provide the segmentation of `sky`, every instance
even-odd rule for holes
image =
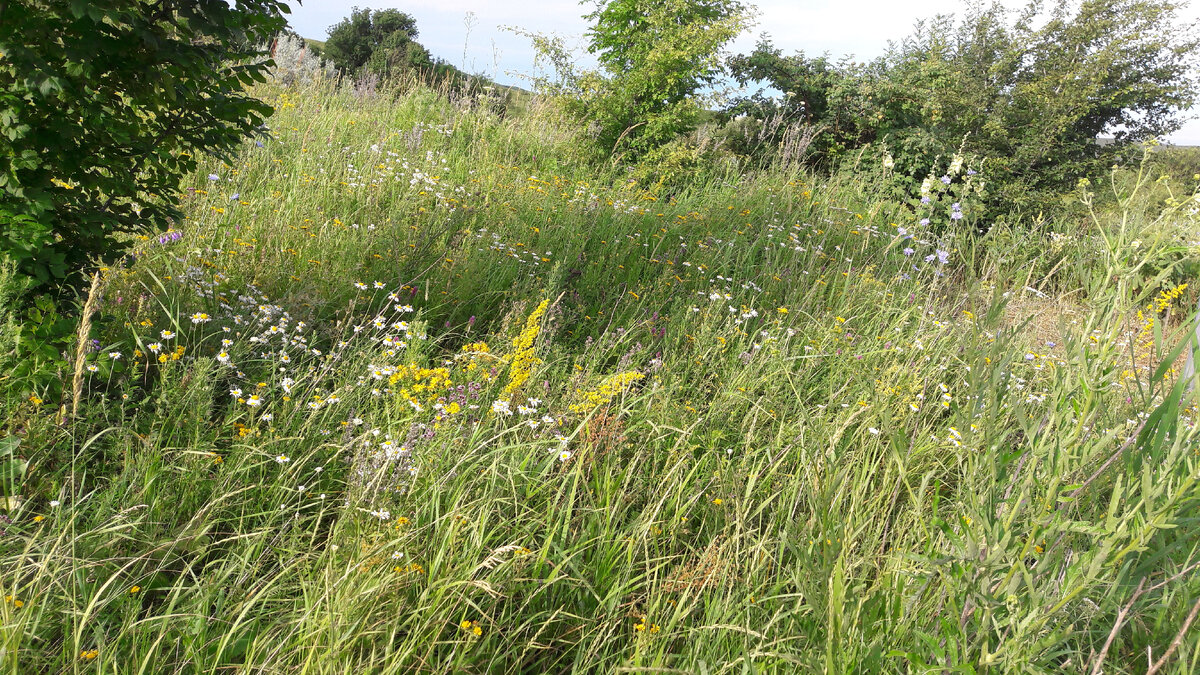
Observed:
[[[588,23],[582,16],[591,10],[593,3],[568,0],[358,0],[350,3],[331,0],[306,0],[303,4],[291,3],[290,25],[305,38],[325,40],[328,28],[350,13],[352,6],[399,9],[415,17],[420,35],[417,39],[434,55],[468,71],[489,76],[498,83],[522,85],[525,77],[537,71],[530,40],[507,29],[512,26],[529,32],[561,34],[569,45],[583,46]],[[765,31],[786,55],[799,50],[811,55],[851,56],[863,62],[883,54],[889,40],[899,41],[911,32],[915,22],[942,13],[961,13],[962,0],[758,0],[755,24],[728,47],[730,54],[751,52],[759,34]],[[1167,140],[1180,145],[1200,145],[1200,119],[1190,121]],[[1187,20],[1200,20],[1200,7],[1187,7],[1179,14]],[[1015,8],[1026,4],[1021,0],[1003,0],[1005,5]],[[578,63],[585,66],[595,64],[584,58]]]

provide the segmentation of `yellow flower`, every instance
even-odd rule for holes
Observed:
[[[535,357],[535,342],[540,330],[540,322],[548,305],[548,300],[544,299],[530,315],[527,319],[524,327],[513,343],[515,350],[511,358],[509,381],[504,390],[505,395],[511,394],[521,387],[529,378],[533,370],[541,361]]]
[[[581,403],[571,405],[569,409],[573,412],[581,413],[596,407],[605,405],[625,391],[632,383],[645,377],[640,371],[628,371],[610,376],[595,390],[587,391],[577,390],[577,394],[583,399]]]
[[[720,498],[716,498],[711,502],[715,505],[719,506],[723,504],[723,500]]]
[[[131,595],[135,595],[138,593],[142,590],[140,586],[136,585],[135,585],[130,588],[129,592]]]
[[[93,648],[93,649],[81,651],[80,656],[81,659],[89,661],[94,659],[98,657],[98,650]]]
[[[489,352],[489,348],[486,342],[480,341],[465,345],[461,351],[465,353],[472,352],[478,352],[487,353]]]

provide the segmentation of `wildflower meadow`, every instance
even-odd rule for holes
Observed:
[[[54,390],[30,388],[10,402],[0,453],[5,508],[0,516],[0,668],[9,673],[925,673],[1186,673],[1200,670],[1200,435],[1196,391],[1183,373],[1194,322],[1200,219],[1194,183],[1160,180],[1149,161],[1115,169],[1108,184],[1079,184],[1086,218],[990,223],[979,205],[989,163],[967,154],[939,158],[910,195],[884,189],[891,156],[862,156],[864,171],[820,174],[795,165],[750,171],[714,163],[687,180],[651,185],[587,154],[571,121],[535,97],[500,106],[403,79],[366,91],[315,75],[253,85],[254,95],[274,107],[265,139],[246,141],[227,162],[205,156],[183,186],[183,217],[162,235],[129,235],[129,255],[99,271],[80,303],[80,339]]]

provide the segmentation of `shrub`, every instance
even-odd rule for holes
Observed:
[[[554,65],[558,79],[552,84],[545,79],[536,81],[545,90],[558,94],[568,111],[589,126],[599,151],[636,161],[643,155],[696,128],[704,111],[696,92],[714,83],[721,72],[720,50],[743,29],[747,21],[747,8],[738,0],[714,0],[706,2],[687,0],[609,0],[585,17],[592,21],[587,50],[596,55],[602,70],[575,73],[562,39],[517,31],[532,38],[541,59]]]
[[[126,242],[114,235],[165,227],[179,215],[179,178],[196,168],[196,154],[207,152],[227,156],[245,136],[256,132],[272,108],[243,91],[244,86],[263,79],[272,62],[262,59],[261,44],[281,29],[287,6],[276,0],[239,0],[234,7],[220,0],[189,1],[177,0],[151,4],[104,0],[84,3],[65,0],[20,0],[0,4],[0,254],[14,261],[22,274],[33,279],[33,290],[61,293],[84,277],[91,258],[110,264],[120,258]]]
[[[1032,6],[1013,18],[1001,5],[971,7],[960,22],[947,15],[919,24],[916,31],[871,64],[831,63],[825,58],[785,57],[765,39],[752,54],[733,59],[733,71],[738,80],[764,82],[791,95],[779,100],[751,96],[738,102],[729,113],[748,112],[765,118],[780,111],[788,118],[800,118],[824,125],[820,156],[836,155],[871,143],[886,142],[895,159],[896,171],[918,180],[937,156],[949,156],[966,137],[965,151],[988,157],[992,210],[1039,210],[1049,206],[1081,177],[1099,175],[1132,144],[1177,130],[1182,122],[1179,113],[1191,107],[1197,80],[1193,66],[1198,43],[1192,30],[1177,27],[1174,5],[1164,0],[1090,0],[1077,4],[1059,0],[1044,17]],[[1112,135],[1113,142],[1102,146],[1097,139],[1102,134]]]
[[[337,71],[332,62],[321,58],[318,50],[308,44],[298,36],[284,33],[276,42],[273,58],[275,65],[273,76],[284,85],[307,84],[316,79],[336,79]]]

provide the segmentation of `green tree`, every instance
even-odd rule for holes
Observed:
[[[384,76],[407,69],[424,69],[432,66],[432,60],[427,50],[415,41],[418,36],[415,18],[397,9],[373,10],[354,7],[350,16],[329,28],[323,55],[345,73],[360,73],[366,69]]]
[[[1081,177],[1097,175],[1129,145],[1174,131],[1195,99],[1197,38],[1192,27],[1178,25],[1176,5],[1168,0],[1058,0],[1046,14],[1036,1],[1014,15],[1000,5],[971,4],[960,21],[947,14],[919,24],[914,33],[869,65],[840,64],[830,73],[826,63],[799,55],[785,57],[765,42],[752,54],[733,59],[734,73],[742,82],[760,81],[779,91],[804,92],[791,102],[773,103],[794,116],[809,112],[826,130],[822,145],[831,155],[872,143],[885,144],[895,157],[897,173],[919,181],[938,156],[949,156],[959,149],[987,157],[987,173],[994,210],[1015,207],[1042,208]],[[759,97],[740,100],[738,110],[769,114]],[[1099,135],[1112,135],[1114,142],[1105,146],[1096,142]]]
[[[766,84],[780,92],[779,96],[769,95],[761,89],[736,100],[722,112],[725,122],[739,118],[753,121],[752,133],[742,137],[729,135],[733,151],[763,163],[776,159],[780,143],[790,130],[806,126],[814,131],[814,141],[809,150],[809,163],[822,165],[849,147],[856,147],[872,139],[873,135],[865,133],[858,115],[848,114],[855,108],[845,98],[857,89],[864,74],[863,68],[846,61],[835,62],[827,55],[812,58],[801,52],[786,57],[765,34],[759,40],[753,53],[733,56],[728,65],[731,76],[742,86],[757,82]]]
[[[1073,188],[1079,177],[1097,177],[1130,145],[1171,133],[1182,125],[1182,115],[1195,101],[1197,40],[1193,29],[1178,25],[1175,5],[1168,0],[1087,0],[1077,5],[1060,0],[1045,17],[1031,4],[1012,21],[1001,6],[972,6],[960,23],[942,16],[890,51],[883,62],[891,89],[878,98],[885,118],[876,133],[899,150],[897,158],[947,154],[965,138],[965,150],[987,157],[994,204],[1041,209],[1054,194]],[[1096,139],[1110,135],[1114,142],[1102,146]]]
[[[575,111],[597,130],[596,140],[605,151],[637,157],[665,144],[694,127],[702,108],[696,100],[697,91],[714,83],[722,70],[720,61],[721,49],[746,27],[747,7],[738,0],[607,0],[585,17],[592,21],[588,50],[596,55],[603,71],[568,79],[576,89]]]
[[[196,154],[208,152],[227,156],[247,136],[257,132],[272,109],[249,94],[244,87],[264,78],[270,64],[261,47],[285,25],[286,5],[275,0],[168,0],[129,2],[125,0],[0,0],[0,254],[12,260],[36,290],[60,292],[82,278],[92,257],[109,264],[121,257],[124,245],[114,234],[166,227],[178,217],[180,177],[196,169]]]

